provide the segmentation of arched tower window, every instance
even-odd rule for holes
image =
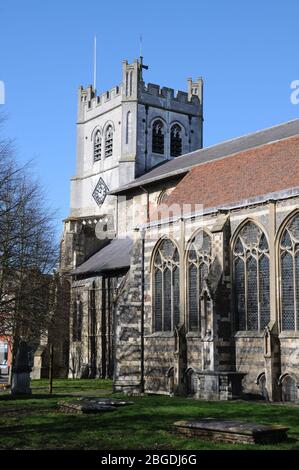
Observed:
[[[236,328],[239,330],[247,330],[262,331],[270,321],[270,303],[269,280],[269,249],[267,240],[265,234],[254,222],[248,221],[242,228],[235,241],[233,253],[234,288],[235,302]]]
[[[280,249],[281,291],[281,330],[299,330],[299,212],[287,223],[280,240]]]
[[[175,124],[171,127],[170,140],[170,154],[172,157],[176,157],[181,155],[182,153],[182,131],[181,127],[177,124]]]
[[[163,239],[156,252],[154,259],[154,317],[154,325],[155,331],[173,331],[175,327],[179,324],[180,318],[180,310],[179,306],[180,300],[180,283],[179,260],[179,256],[178,249],[170,239]]]
[[[152,152],[158,154],[164,154],[164,127],[163,122],[159,119],[158,119],[153,123],[152,130]]]
[[[192,240],[187,253],[187,265],[188,299],[188,329],[192,331],[201,329],[201,301],[200,297],[203,287],[203,283],[206,278],[207,277],[211,261],[211,237],[204,231],[200,231]]]
[[[102,146],[101,139],[101,133],[98,129],[95,134],[94,141],[94,160],[95,162],[101,159],[101,144]]]
[[[113,132],[112,125],[108,125],[108,126],[105,133],[105,156],[106,158],[112,156],[113,152]]]
[[[130,111],[128,111],[126,117],[126,144],[129,144],[131,139],[132,123],[131,124],[132,119],[132,115]]]

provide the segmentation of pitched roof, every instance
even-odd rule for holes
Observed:
[[[129,238],[123,239],[114,239],[106,246],[96,253],[74,270],[71,274],[74,275],[92,274],[119,270],[130,267],[130,252],[134,242]]]
[[[241,152],[227,158],[223,158],[199,165],[191,170],[179,183],[163,204],[169,205],[176,204],[180,206],[184,204],[203,204],[204,209],[217,207],[232,204],[269,193],[273,193],[282,190],[299,187],[299,135]]]
[[[134,188],[147,185],[157,181],[185,174],[194,167],[201,164],[221,158],[226,157],[273,142],[288,138],[299,134],[299,119],[289,121],[273,127],[262,130],[208,147],[183,155],[155,168],[149,172],[134,180],[130,183],[110,192],[110,194],[117,194],[124,193]]]

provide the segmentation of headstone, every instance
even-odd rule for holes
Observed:
[[[13,368],[12,381],[12,386],[11,391],[12,395],[31,395],[30,382],[30,376],[31,368],[29,364],[29,349],[27,343],[21,340],[16,356],[15,364]]]

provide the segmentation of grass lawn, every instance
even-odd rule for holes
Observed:
[[[199,450],[206,449],[299,449],[299,406],[283,405],[239,401],[229,402],[207,402],[177,397],[157,396],[149,396],[128,398],[135,404],[98,415],[88,415],[64,414],[57,411],[57,402],[62,399],[71,399],[78,395],[95,396],[112,396],[112,383],[104,380],[54,380],[53,396],[48,395],[47,381],[32,381],[33,397],[22,399],[12,399],[7,392],[0,392],[0,449],[96,449],[100,450],[131,449]],[[287,425],[290,429],[288,442],[273,446],[215,444],[194,439],[177,436],[171,433],[171,425],[175,420],[210,417],[236,419],[267,424],[271,423]]]

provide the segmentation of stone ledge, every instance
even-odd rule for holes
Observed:
[[[155,332],[145,336],[145,338],[174,338],[174,332],[172,331],[168,331],[170,332]]]
[[[234,334],[235,338],[261,338],[261,340],[264,336],[264,332],[256,331],[239,331]]]

